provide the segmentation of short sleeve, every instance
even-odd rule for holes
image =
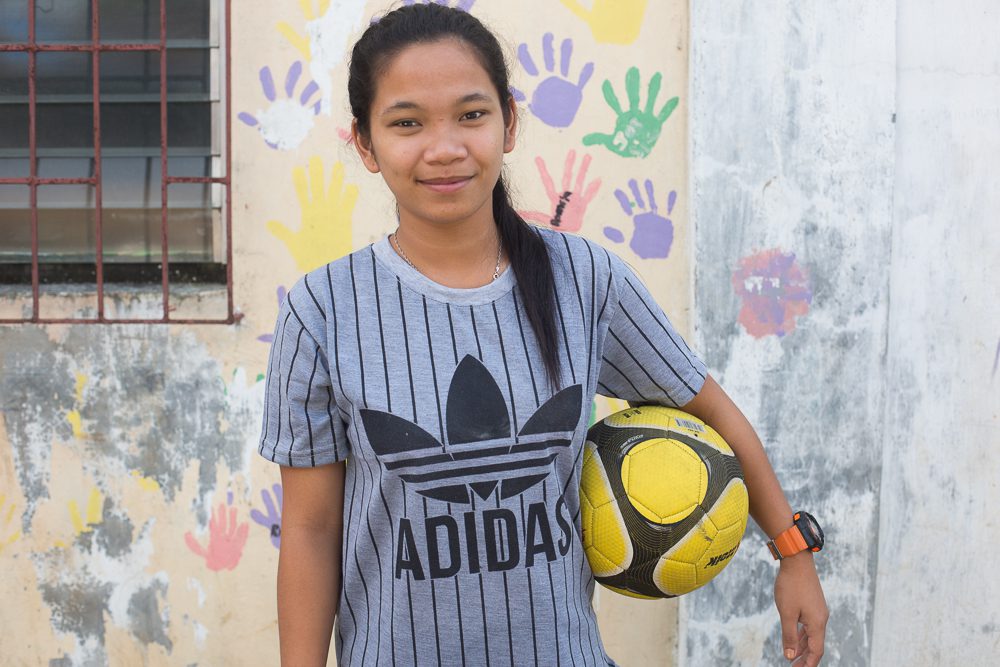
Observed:
[[[313,467],[345,459],[350,451],[344,423],[340,416],[331,381],[331,372],[325,347],[326,334],[325,317],[315,294],[304,279],[289,291],[279,311],[266,376],[263,424],[258,451],[260,455],[278,464],[296,467]]]
[[[678,408],[685,405],[701,390],[707,374],[706,366],[675,330],[664,312],[632,270],[618,257],[609,252],[612,290],[609,296],[610,320],[603,344],[598,386],[600,394],[638,404],[657,404]]]

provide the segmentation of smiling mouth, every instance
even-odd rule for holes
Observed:
[[[471,181],[472,177],[468,176],[466,177],[452,177],[422,180],[418,180],[419,183],[436,192],[443,193],[450,193],[458,190]]]

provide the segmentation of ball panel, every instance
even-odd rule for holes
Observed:
[[[708,485],[708,471],[700,457],[686,445],[673,440],[655,438],[636,445],[625,455],[621,468],[622,481],[629,500],[646,519],[659,524],[677,523],[687,517],[703,501]]]
[[[626,526],[615,498],[603,464],[593,442],[587,441],[585,445],[581,489],[581,519],[584,548],[596,577],[610,576],[624,572],[632,562],[633,550]]]

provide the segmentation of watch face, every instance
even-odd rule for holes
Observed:
[[[824,544],[824,536],[823,532],[815,518],[810,514],[806,512],[800,512],[800,518],[797,523],[807,544],[811,548],[823,549]]]

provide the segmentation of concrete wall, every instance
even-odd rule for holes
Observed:
[[[757,426],[793,507],[814,510],[826,528],[829,547],[817,560],[831,612],[825,663],[838,665],[994,665],[1000,644],[1000,580],[989,568],[1000,534],[992,509],[1000,499],[998,484],[1000,312],[995,293],[1000,280],[1000,187],[1000,62],[995,39],[1000,32],[1000,7],[980,2],[792,2],[692,4],[691,136],[692,220],[695,230],[696,340],[720,380]],[[780,664],[780,630],[771,591],[775,567],[755,529],[724,579],[683,599],[681,606],[681,665]]]
[[[275,582],[280,517],[278,468],[255,455],[268,344],[281,295],[303,273],[395,229],[393,204],[380,178],[367,173],[344,138],[350,122],[346,101],[346,50],[370,19],[389,4],[381,0],[320,0],[297,3],[233,3],[232,36],[235,302],[244,319],[235,326],[7,326],[0,328],[0,594],[0,664],[277,665]],[[508,161],[510,174],[527,217],[547,223],[565,190],[591,200],[586,206],[567,207],[561,226],[611,246],[639,271],[682,331],[687,332],[691,304],[687,165],[687,6],[683,1],[464,1],[506,38],[518,89],[526,95],[518,147]],[[645,603],[599,592],[595,600],[608,651],[626,665],[669,661],[675,642],[677,602]],[[583,144],[590,133],[614,134],[617,116],[601,92],[606,80],[627,112],[626,73],[637,66],[641,111],[655,73],[662,75],[654,113],[676,97],[678,105],[656,135],[625,155],[599,143]],[[156,313],[159,295],[109,299],[108,309],[121,314]],[[625,406],[601,399],[595,416]],[[535,67],[516,54],[522,41]],[[647,178],[655,194],[658,213],[647,195]],[[551,195],[543,182],[546,172],[553,181]]]

